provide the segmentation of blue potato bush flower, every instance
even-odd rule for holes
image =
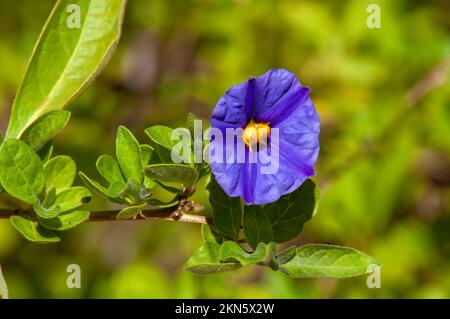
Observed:
[[[220,147],[236,149],[238,142],[243,141],[245,145],[245,161],[239,161],[235,152],[231,161],[224,153],[222,160],[211,162],[211,169],[217,181],[227,194],[232,197],[241,197],[246,204],[265,204],[277,201],[281,196],[292,192],[301,186],[308,177],[315,175],[314,167],[319,151],[320,120],[309,94],[311,89],[302,85],[294,74],[284,69],[273,69],[259,77],[251,78],[246,82],[232,86],[218,102],[212,114],[211,123],[212,128],[219,129],[223,136],[227,136],[227,129],[233,129],[242,133],[235,138],[217,139],[211,137],[211,151]],[[275,154],[278,158],[277,169],[273,172],[265,174],[261,169],[268,161],[267,157]],[[266,143],[255,144],[250,141],[262,142],[263,136]],[[274,139],[276,130],[277,141]]]

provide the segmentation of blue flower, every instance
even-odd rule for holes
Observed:
[[[274,202],[284,195],[294,191],[309,177],[315,175],[314,167],[319,151],[320,120],[313,103],[309,95],[310,89],[301,85],[295,74],[283,69],[273,69],[256,78],[251,78],[246,82],[231,87],[219,101],[212,114],[211,123],[212,128],[220,130],[224,138],[211,138],[210,147],[211,152],[222,147],[225,149],[221,158],[211,161],[211,169],[217,181],[228,195],[232,197],[240,196],[246,204],[264,204]],[[274,156],[278,157],[276,169],[269,173],[263,171]],[[239,142],[245,146],[245,160],[239,160]],[[238,132],[234,138],[227,138],[227,129]],[[226,148],[234,150],[231,155],[225,153]]]

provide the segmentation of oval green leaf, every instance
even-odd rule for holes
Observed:
[[[52,110],[61,110],[83,90],[96,76],[105,65],[112,53],[119,39],[126,0],[86,0],[76,1],[80,12],[80,27],[70,27],[70,21],[72,13],[66,9],[75,2],[71,0],[59,0],[55,5],[40,35],[35,47],[23,81],[14,100],[8,131],[6,138],[19,138],[28,126],[44,114]]]
[[[57,156],[51,159],[45,163],[44,167],[44,171],[45,187],[48,192],[51,188],[55,188],[57,194],[71,187],[73,183],[74,179],[76,175],[76,165],[71,157],[62,155],[63,156]]]
[[[42,163],[39,157],[30,146],[22,141],[15,139],[10,139],[2,143],[0,147],[0,182],[2,186],[10,195],[30,204],[34,204],[42,193],[44,188],[44,176]]]

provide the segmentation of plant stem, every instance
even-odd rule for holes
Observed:
[[[184,213],[180,205],[176,205],[171,207],[163,208],[146,209],[134,219],[131,220],[163,220],[183,222],[203,224],[212,224],[212,220],[205,216]],[[117,221],[117,216],[121,210],[106,210],[104,211],[92,211],[87,221],[91,222],[106,221]],[[0,219],[8,219],[14,215],[28,215],[33,217],[37,217],[32,211],[26,210],[12,210],[0,209]],[[182,206],[186,206],[184,202]]]

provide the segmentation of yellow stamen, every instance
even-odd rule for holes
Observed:
[[[255,123],[252,119],[247,125],[244,130],[243,138],[246,145],[249,146],[249,147],[251,151],[252,147],[256,145],[261,142],[263,143],[267,143],[267,139],[270,135],[270,128],[269,123]]]

